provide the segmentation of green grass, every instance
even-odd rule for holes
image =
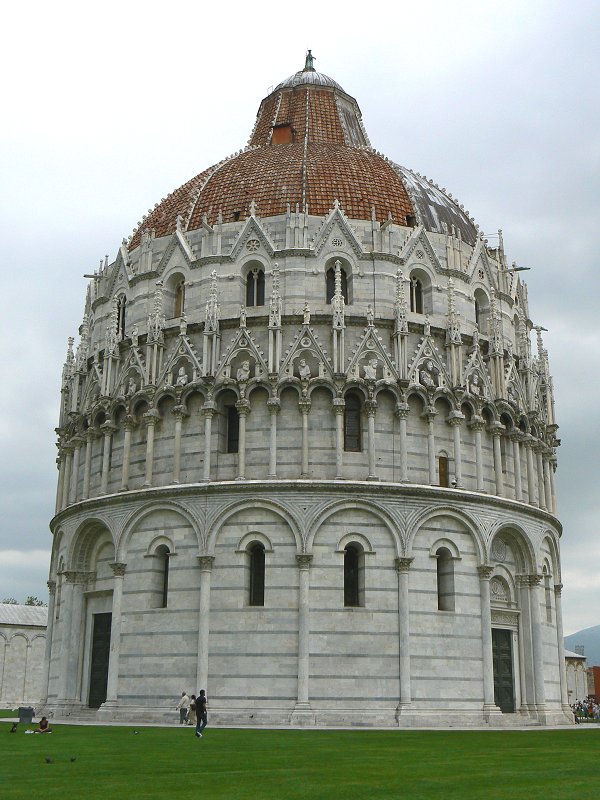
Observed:
[[[12,709],[14,710],[6,709],[0,709],[0,718],[13,717],[18,717],[18,709]]]
[[[318,800],[337,798],[353,800],[474,798],[484,800],[504,798],[597,800],[600,795],[600,730],[587,728],[562,731],[338,731],[207,730],[202,739],[195,739],[192,730],[183,728],[140,728],[136,736],[133,727],[57,726],[53,735],[8,735],[9,724],[0,722],[0,794],[3,800],[32,796],[94,800],[207,797],[213,800],[252,800],[263,799]]]

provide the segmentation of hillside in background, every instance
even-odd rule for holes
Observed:
[[[574,652],[576,647],[580,645],[584,646],[585,650],[584,654],[587,659],[587,667],[600,665],[600,624],[592,627],[581,630],[564,638],[565,648]]]

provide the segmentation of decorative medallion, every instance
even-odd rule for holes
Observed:
[[[502,600],[507,600],[507,594],[506,589],[502,581],[497,578],[493,578],[490,584],[490,591],[492,596],[497,599]]]
[[[423,250],[419,249],[415,251],[415,256],[419,259],[423,259],[425,255]]]
[[[493,545],[492,550],[492,555],[495,560],[499,562],[503,562],[506,560],[507,552],[507,547],[505,542],[500,538],[496,538]]]
[[[332,238],[331,243],[332,247],[336,248],[340,248],[342,247],[344,243],[342,239],[340,238]]]
[[[306,337],[303,337],[300,342],[303,347],[308,347],[311,345],[311,341],[310,338]]]
[[[250,252],[257,252],[260,246],[260,243],[258,239],[252,238],[254,239],[249,239],[246,244],[246,249]]]
[[[484,278],[484,271],[483,269],[479,269],[478,272],[478,276],[480,280],[483,280]]]

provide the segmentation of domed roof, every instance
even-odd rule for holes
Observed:
[[[473,245],[478,235],[472,221],[446,193],[420,176],[393,163],[371,148],[357,102],[330,78],[314,70],[312,53],[308,52],[304,69],[282,82],[261,102],[247,148],[197,175],[158,204],[137,228],[129,243],[130,250],[140,244],[142,230],[154,230],[156,237],[172,234],[178,225],[185,230],[197,230],[205,222],[232,222],[248,217],[253,203],[258,215],[264,218],[283,214],[297,207],[312,215],[325,216],[337,200],[349,219],[371,220],[374,209],[376,219],[382,222],[391,217],[397,224],[406,225],[414,218],[432,232],[441,233],[454,227],[466,242]]]

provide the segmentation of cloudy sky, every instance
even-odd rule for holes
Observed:
[[[56,480],[54,431],[57,420],[60,376],[68,335],[76,335],[82,316],[86,274],[107,254],[114,259],[120,242],[152,205],[193,175],[245,145],[260,101],[271,87],[302,67],[306,48],[312,48],[318,69],[336,79],[360,104],[372,145],[399,163],[430,176],[460,199],[486,233],[502,228],[509,260],[531,268],[526,275],[534,324],[543,324],[554,378],[561,444],[557,482],[562,523],[563,603],[566,634],[600,623],[600,493],[595,485],[600,439],[599,389],[598,256],[600,241],[600,4],[594,1],[402,2],[328,4],[306,0],[299,4],[230,1],[226,6],[181,2],[34,2],[11,5],[3,13],[4,37],[0,55],[3,83],[0,135],[0,230],[2,245],[1,340],[3,373],[0,389],[0,597],[45,596]]]

